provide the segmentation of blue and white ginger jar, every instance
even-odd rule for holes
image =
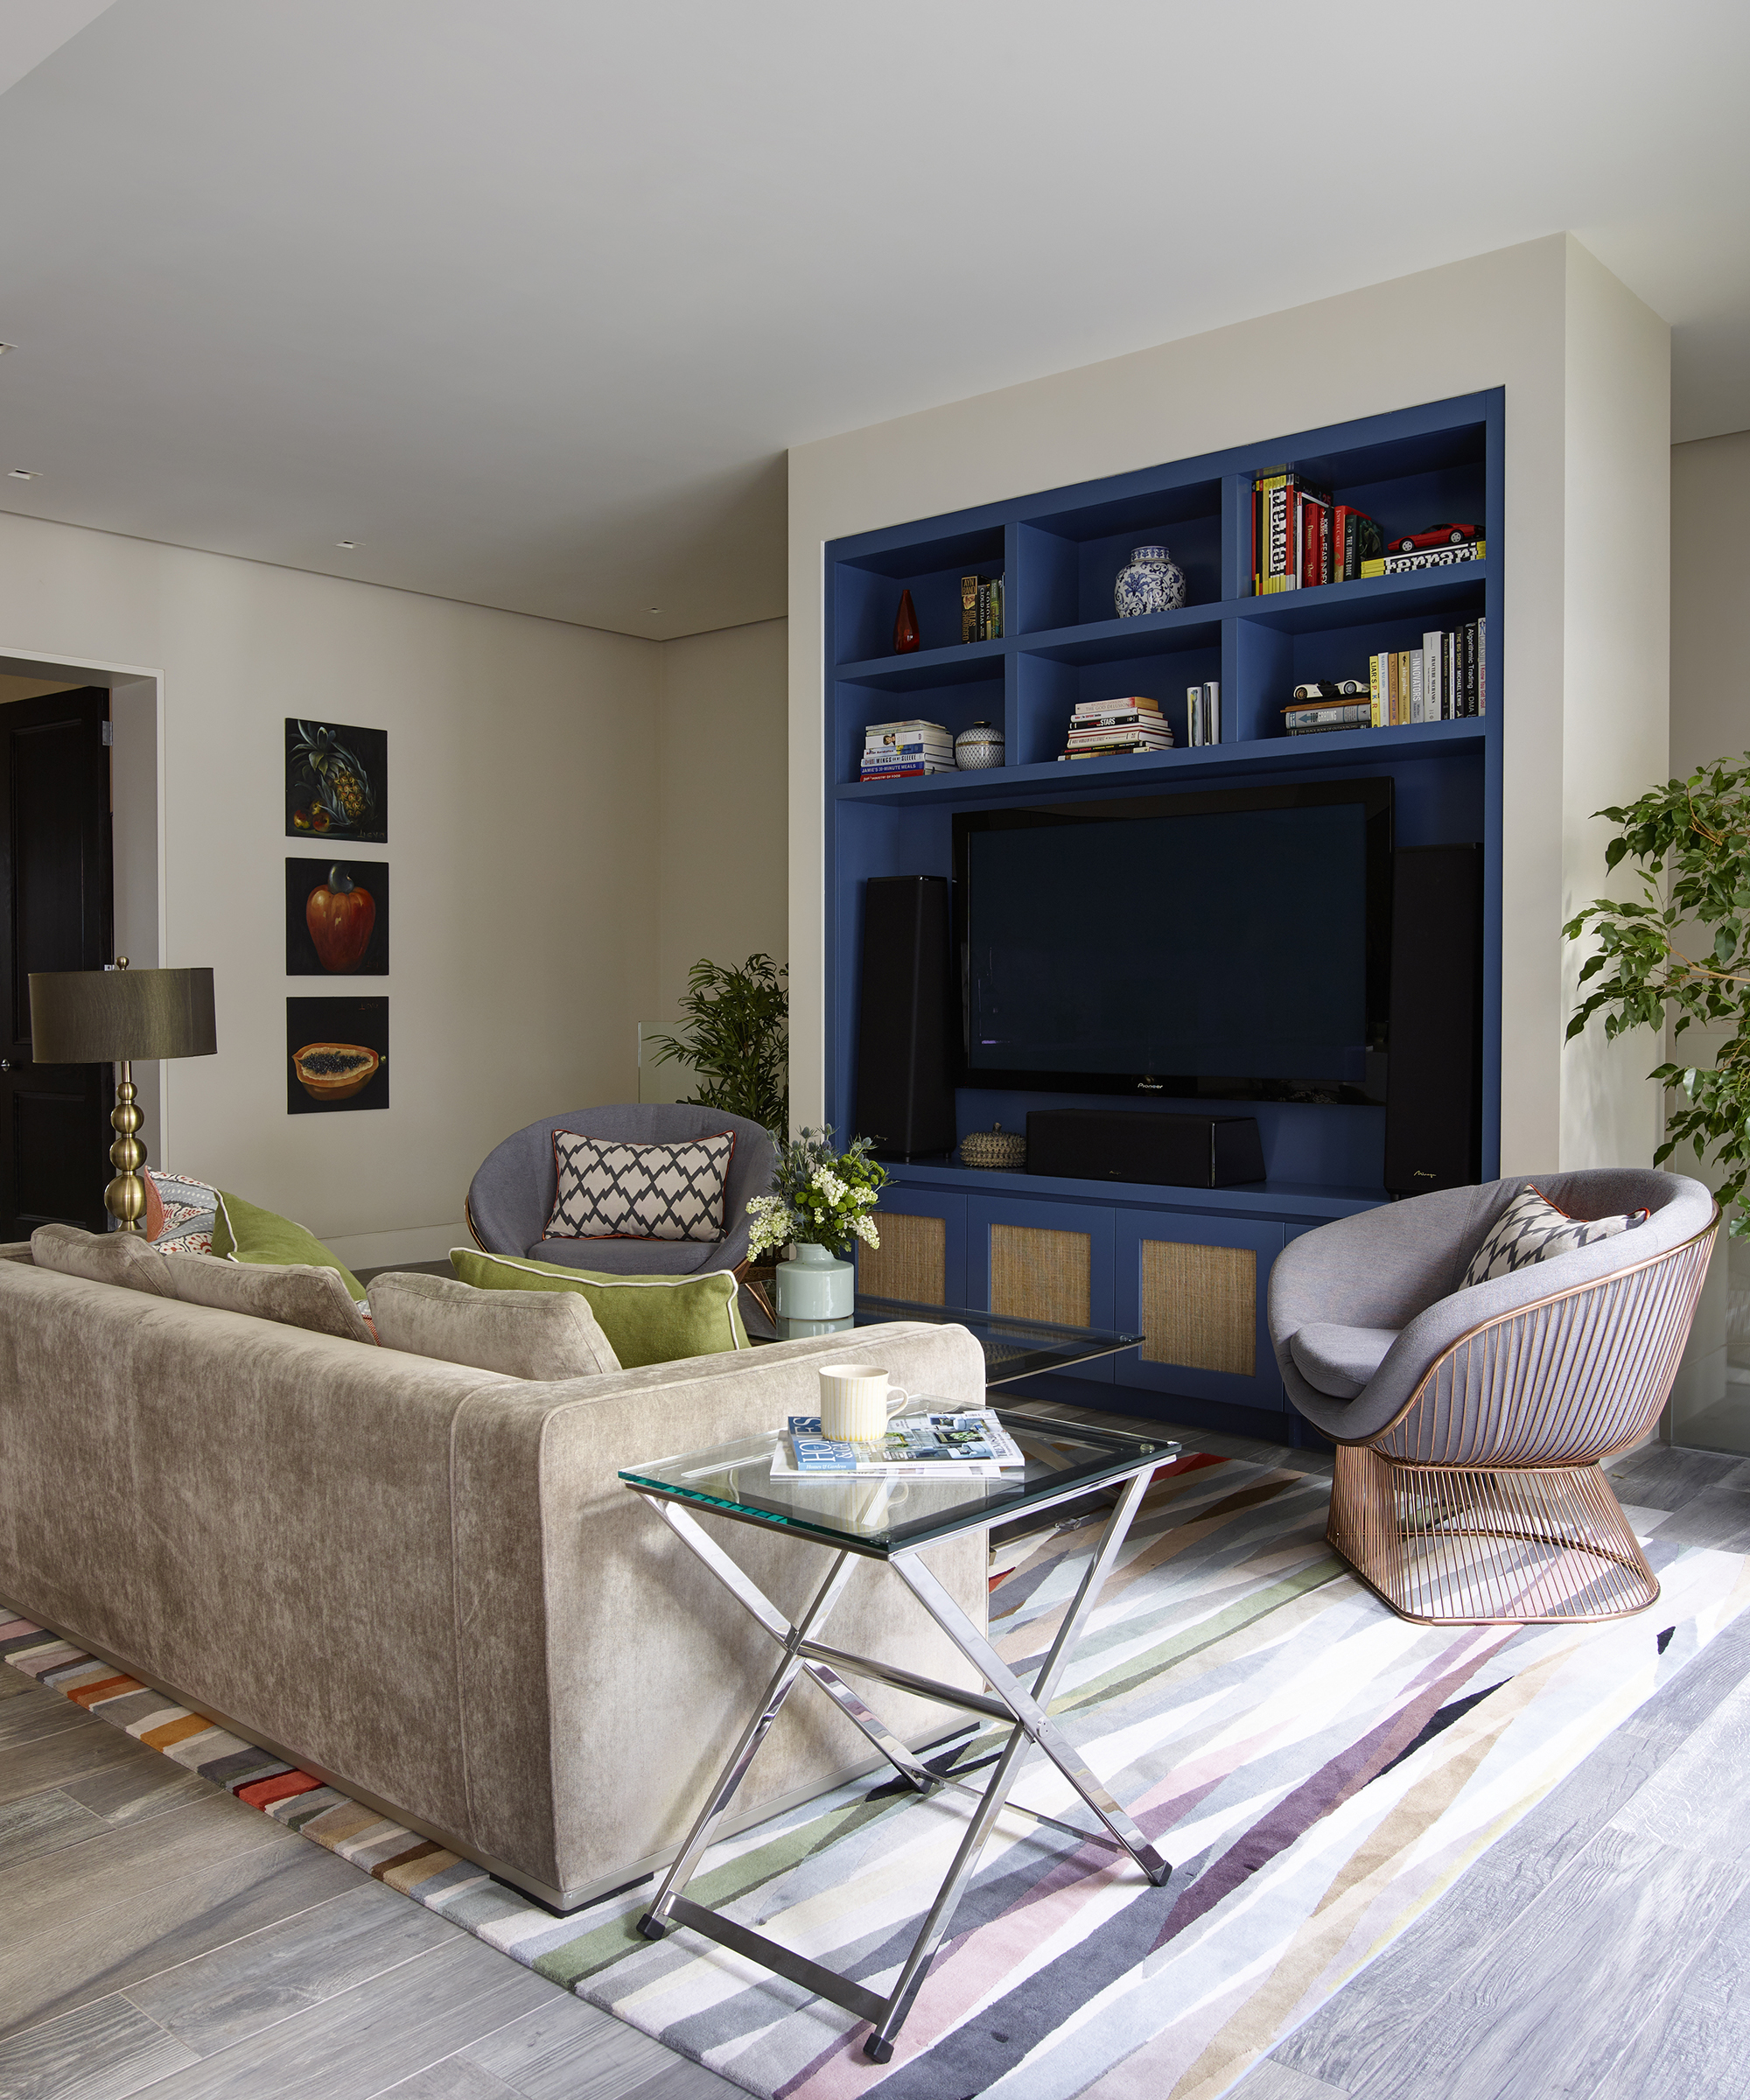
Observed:
[[[1166,546],[1146,545],[1133,549],[1129,563],[1117,573],[1115,587],[1115,603],[1118,618],[1134,618],[1179,608],[1186,602],[1186,580],[1183,570],[1171,559],[1170,550]]]

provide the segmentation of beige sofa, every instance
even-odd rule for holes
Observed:
[[[0,1258],[0,1600],[556,1906],[567,1908],[649,1870],[674,1850],[776,1659],[776,1648],[618,1478],[619,1466],[727,1440],[813,1409],[818,1365],[844,1354],[844,1341],[798,1342],[550,1384],[533,1383],[38,1268],[24,1246]],[[738,1799],[741,1826],[871,1765],[865,1740],[806,1685],[791,1700]],[[862,1563],[832,1622],[833,1643],[965,1684],[967,1670],[893,1576]],[[899,1325],[857,1335],[857,1357],[886,1365],[900,1385],[970,1404],[984,1398],[983,1354],[963,1328]],[[829,1559],[820,1546],[709,1517],[706,1522],[782,1606],[797,1607]],[[977,1533],[930,1549],[930,1564],[982,1627],[986,1593],[984,1539]],[[879,1700],[915,1744],[948,1733],[954,1714],[883,1690]]]

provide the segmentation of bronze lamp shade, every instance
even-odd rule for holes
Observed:
[[[142,1122],[130,1072],[132,1060],[213,1054],[216,1050],[213,971],[209,968],[129,970],[127,957],[119,957],[114,970],[30,973],[32,1060],[40,1064],[114,1063],[119,1067],[116,1105],[110,1118],[118,1136],[108,1154],[118,1172],[105,1190],[105,1204],[124,1230],[136,1230],[145,1207],[144,1189],[137,1171],[147,1155],[135,1134]]]

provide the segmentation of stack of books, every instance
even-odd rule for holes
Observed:
[[[1216,745],[1222,741],[1220,684],[1216,680],[1187,688],[1187,743],[1192,748]]]
[[[1001,639],[1004,634],[1004,576],[985,579],[974,575],[960,578],[962,613],[961,639],[962,643]]]
[[[918,776],[957,768],[951,732],[940,724],[917,719],[869,725],[867,730],[858,779],[866,781]]]
[[[1370,718],[1375,726],[1398,726],[1481,716],[1487,713],[1486,620],[1479,617],[1452,631],[1427,631],[1419,648],[1382,653],[1369,658]]]
[[[1487,553],[1486,541],[1480,539],[1467,542],[1448,542],[1418,550],[1379,555],[1362,561],[1359,572],[1362,577],[1371,578],[1424,570],[1484,560]]]
[[[1296,469],[1283,466],[1254,478],[1253,493],[1253,594],[1264,595],[1350,580],[1382,572],[1376,564],[1384,555],[1384,539],[1372,517],[1352,506],[1334,501],[1331,493],[1304,480]]]
[[[1175,738],[1155,699],[1139,696],[1078,704],[1074,710],[1065,751],[1060,754],[1060,761],[1152,752],[1173,747]]]
[[[1283,710],[1286,733],[1295,736],[1369,727],[1373,723],[1369,688],[1361,679],[1310,681],[1296,685],[1293,698]]]

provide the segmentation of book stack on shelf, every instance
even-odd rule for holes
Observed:
[[[1283,709],[1285,732],[1292,737],[1373,726],[1372,705],[1368,686],[1359,679],[1308,681],[1295,686],[1293,700]]]
[[[953,736],[947,728],[937,723],[915,719],[873,724],[867,727],[858,779],[866,781],[920,776],[956,768]]]
[[[1219,745],[1222,740],[1221,692],[1219,682],[1211,681],[1187,688],[1187,743],[1192,748]]]
[[[1486,618],[1477,618],[1453,630],[1424,632],[1420,648],[1381,653],[1369,658],[1369,692],[1373,725],[1396,726],[1482,716],[1487,713]]]
[[[962,614],[961,640],[964,643],[1001,639],[1004,634],[1004,576],[984,580],[975,575],[960,578]]]
[[[1174,747],[1174,735],[1154,698],[1138,696],[1078,704],[1074,709],[1065,749],[1059,761],[1161,751]]]
[[[1254,478],[1252,494],[1253,594],[1266,595],[1351,580],[1380,571],[1376,564],[1387,551],[1379,527],[1370,516],[1350,505],[1335,503],[1330,492],[1306,481],[1295,469],[1283,467]]]
[[[1429,532],[1394,542],[1381,556],[1363,561],[1358,572],[1363,578],[1434,570],[1480,561],[1486,558],[1486,542],[1480,538],[1461,536],[1473,532],[1474,528],[1461,526],[1432,528]],[[1432,543],[1416,544],[1418,540]]]

